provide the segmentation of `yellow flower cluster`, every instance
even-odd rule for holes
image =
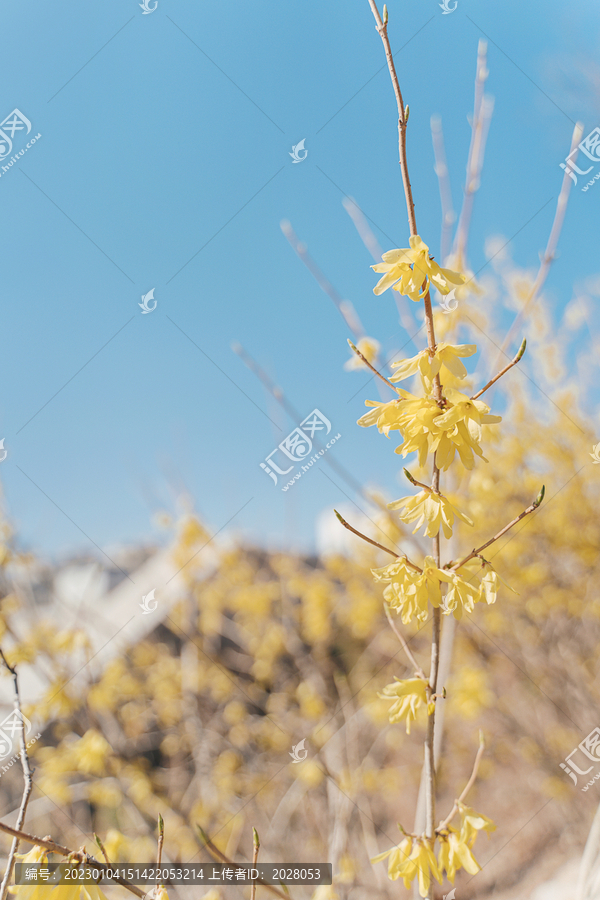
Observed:
[[[449,376],[458,379],[464,379],[468,373],[461,359],[473,355],[478,350],[475,344],[453,345],[445,342],[441,342],[436,345],[435,353],[431,354],[429,349],[425,349],[415,356],[392,364],[392,368],[397,370],[389,380],[394,383],[398,382],[418,373],[421,377],[424,388],[429,393],[432,389],[435,376],[439,374],[442,385]]]
[[[390,607],[397,610],[404,624],[408,624],[413,617],[422,622],[426,621],[429,613],[428,602],[435,608],[441,607],[445,615],[454,614],[455,619],[460,620],[464,612],[471,612],[477,602],[495,603],[500,582],[508,587],[493,569],[490,563],[477,558],[469,561],[457,571],[437,568],[433,557],[425,557],[422,571],[408,563],[405,558],[400,558],[387,566],[371,570],[376,580],[388,584],[384,590],[384,598]],[[449,585],[442,604],[441,582]]]
[[[420,300],[428,291],[431,283],[443,294],[448,294],[452,289],[452,285],[457,286],[465,283],[466,277],[460,273],[440,267],[429,255],[429,248],[417,234],[409,238],[410,248],[390,250],[382,255],[383,262],[370,267],[377,273],[385,273],[373,290],[378,296],[390,287],[402,294],[408,296],[414,301]]]
[[[391,880],[402,878],[407,890],[417,876],[421,897],[428,897],[432,876],[441,884],[444,874],[453,885],[457,871],[462,867],[471,875],[477,874],[481,868],[471,851],[479,831],[493,832],[496,826],[490,819],[457,801],[456,807],[461,817],[460,830],[448,825],[437,834],[440,845],[437,860],[433,848],[433,842],[424,836],[416,837],[408,835],[396,846],[372,859],[373,864],[388,857],[388,875]]]
[[[391,724],[406,720],[406,731],[409,735],[411,723],[416,719],[416,713],[421,707],[426,706],[429,714],[433,711],[434,703],[427,700],[426,682],[421,678],[415,678],[402,680],[395,677],[394,683],[386,685],[378,696],[382,699],[391,700],[392,704],[389,711],[389,720]]]
[[[466,469],[474,469],[474,454],[487,462],[479,446],[482,435],[482,425],[501,422],[501,416],[489,415],[489,407],[481,401],[472,399],[455,389],[448,388],[446,392],[446,407],[442,410],[432,398],[419,398],[402,389],[396,389],[401,399],[384,403],[366,400],[365,405],[373,408],[357,421],[363,427],[377,426],[379,431],[387,436],[391,430],[398,430],[405,440],[395,451],[405,457],[409,452],[418,451],[419,466],[424,466],[429,453],[435,453],[436,465],[443,470],[448,469],[457,453]]]
[[[423,488],[417,495],[405,497],[388,504],[388,508],[392,510],[404,508],[404,512],[400,514],[399,518],[408,525],[418,519],[413,534],[426,522],[425,536],[433,538],[438,534],[441,525],[445,538],[451,537],[455,517],[457,517],[468,525],[473,526],[473,521],[467,516],[452,505],[446,497],[427,488]]]
[[[438,608],[442,601],[440,582],[452,582],[452,575],[438,568],[433,558],[429,556],[424,559],[423,570],[411,566],[403,557],[384,567],[371,570],[376,580],[387,583],[384,593],[384,598],[391,608],[398,610],[404,624],[408,624],[414,616],[420,621],[425,621],[429,615],[428,602]]]

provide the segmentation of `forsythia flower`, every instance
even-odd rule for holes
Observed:
[[[388,871],[388,877],[392,880],[403,878],[405,887],[410,888],[412,881],[418,876],[420,897],[427,897],[432,876],[441,884],[442,879],[435,856],[430,846],[430,842],[424,837],[413,840],[411,837],[407,837],[397,846],[373,858],[370,862],[375,863],[389,856]]]
[[[485,816],[468,807],[461,802],[458,802],[458,808],[461,819],[460,839],[472,847],[477,836],[477,831],[484,830],[490,833],[494,831],[496,827],[492,820]]]
[[[466,279],[464,275],[441,267],[429,256],[429,248],[417,234],[409,238],[410,248],[390,250],[382,255],[383,262],[370,267],[377,273],[385,273],[373,290],[377,296],[390,287],[416,301],[420,300],[427,292],[432,282],[443,295],[452,291],[452,285],[462,285]]]
[[[396,373],[389,378],[394,383],[410,377],[418,372],[421,376],[425,389],[430,392],[435,376],[439,373],[443,384],[445,374],[449,373],[455,377],[461,379],[467,375],[467,371],[460,358],[472,356],[477,350],[476,345],[472,344],[454,345],[444,342],[437,343],[435,354],[431,356],[429,350],[425,349],[415,356],[392,364],[392,368],[397,369]]]
[[[427,521],[425,536],[433,538],[438,534],[441,526],[445,537],[450,539],[455,516],[470,526],[474,524],[470,518],[454,507],[446,497],[430,490],[423,489],[417,495],[405,497],[388,504],[388,508],[394,510],[405,506],[405,511],[398,517],[408,525],[418,518],[413,534]]]
[[[422,678],[415,678],[402,680],[395,677],[394,683],[388,684],[383,688],[383,692],[378,694],[379,698],[393,701],[389,711],[389,723],[394,724],[406,718],[406,731],[409,735],[412,721],[416,720],[416,712],[424,705],[428,706],[428,714],[432,712],[433,703],[427,703],[426,684]]]
[[[472,612],[476,602],[485,602],[489,605],[496,602],[498,588],[500,583],[513,593],[517,593],[499,577],[489,562],[474,557],[457,571],[469,576],[468,581],[459,574],[454,574],[452,584],[444,598],[443,611],[446,616],[453,612],[456,619],[460,620],[463,611]],[[486,573],[481,577],[482,571]]]
[[[376,339],[368,337],[364,337],[357,341],[357,348],[367,360],[369,363],[374,364],[380,349],[380,344]],[[343,368],[348,371],[366,368],[364,363],[353,351],[351,358],[346,361]]]
[[[481,868],[471,851],[479,830],[485,830],[492,833],[497,826],[489,819],[458,801],[458,810],[461,817],[461,826],[460,831],[450,826],[439,834],[440,846],[438,859],[440,872],[445,870],[450,883],[454,883],[456,871],[462,867],[471,875],[477,874]]]
[[[445,872],[449,881],[453,884],[456,872],[462,867],[471,875],[477,874],[481,868],[468,846],[461,839],[456,829],[448,827],[447,832],[439,835],[440,846],[438,856],[439,871]]]
[[[502,417],[489,415],[489,406],[478,400],[474,400],[454,389],[446,389],[447,405],[443,411],[432,398],[419,398],[402,389],[396,389],[400,399],[382,403],[366,400],[365,404],[374,408],[358,420],[359,425],[366,427],[376,424],[380,432],[388,436],[391,429],[400,431],[405,441],[394,451],[405,457],[409,452],[418,451],[419,466],[424,466],[429,452],[436,452],[436,463],[439,468],[445,470],[450,466],[457,451],[465,468],[472,469],[474,465],[474,454],[486,461],[479,446],[482,425],[500,422]]]
[[[384,598],[389,605],[401,613],[403,623],[408,624],[414,615],[419,621],[426,621],[428,614],[428,601],[435,607],[442,605],[440,582],[453,582],[453,575],[439,569],[432,557],[425,557],[422,573],[409,565],[405,559],[401,558],[385,567],[371,570],[376,580],[389,584],[384,591]]]

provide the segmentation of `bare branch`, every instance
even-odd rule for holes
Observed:
[[[481,758],[485,748],[485,744],[482,731],[479,734],[480,741],[478,750],[476,755],[472,772],[467,784],[459,797],[455,802],[450,813],[443,822],[441,822],[436,830],[438,832],[445,829],[455,814],[458,810],[458,804],[463,802],[476,779]]]
[[[541,504],[544,498],[545,492],[545,486],[542,486],[537,498],[529,507],[520,514],[488,541],[474,550],[459,562],[453,564],[452,561],[443,567],[452,571],[456,571],[471,559],[480,555],[482,551],[500,538],[526,516],[535,511]]]
[[[210,840],[208,836],[200,826],[197,826],[199,832],[203,843],[207,850],[216,861],[232,866],[237,865],[217,848]],[[256,882],[265,887],[268,891],[285,900],[290,900],[289,895],[280,890],[275,886],[265,883],[260,877]]]
[[[471,397],[472,400],[476,400],[516,364],[520,361],[524,354],[526,347],[526,340],[524,339],[517,354],[510,363],[506,366],[479,391]]]
[[[49,851],[76,861],[95,867],[97,867],[105,871],[110,868],[107,864],[99,861],[83,851],[74,851],[47,838],[41,838],[11,827],[1,822],[0,823],[0,831],[10,835],[16,838],[20,841],[24,841],[31,844],[42,847]],[[137,887],[125,879],[115,877],[111,876],[113,880],[132,893],[141,898],[145,898],[146,894]]]
[[[413,666],[417,675],[425,681],[427,681],[426,675],[418,664],[403,635],[397,628],[390,614],[388,605],[384,601],[384,608],[386,616],[391,627],[399,641],[409,660]]]
[[[369,538],[351,526],[341,515],[338,511],[334,509],[335,515],[343,526],[357,536],[366,542],[388,553],[398,559],[403,558],[407,564],[422,574],[422,569],[410,561],[406,555],[402,556],[381,544]]]
[[[397,394],[397,390],[393,383],[386,378],[369,362],[361,351],[348,339],[346,340],[353,351],[372,372],[383,381]]]

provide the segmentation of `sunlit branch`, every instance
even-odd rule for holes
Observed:
[[[459,797],[455,802],[450,813],[443,822],[440,823],[435,831],[439,832],[446,828],[458,810],[459,804],[463,802],[476,779],[481,759],[485,748],[485,744],[481,730],[479,736],[480,740],[479,747],[476,755],[472,772],[467,784]]]
[[[480,555],[483,550],[484,550],[500,538],[525,517],[538,509],[544,499],[545,491],[545,486],[542,487],[535,501],[525,510],[488,541],[476,549],[472,550],[470,554],[463,558],[460,562],[454,563],[452,561],[443,567],[452,571],[457,571],[471,559]]]
[[[517,354],[511,362],[506,366],[479,391],[470,398],[475,401],[507,372],[520,361],[524,354],[526,347],[526,340],[524,339]]]
[[[426,676],[422,669],[417,662],[404,637],[400,631],[397,628],[390,614],[388,605],[384,601],[384,608],[386,616],[391,627],[394,632],[413,667],[417,675],[424,680],[426,680]]]
[[[417,565],[411,562],[406,555],[397,554],[392,550],[373,540],[357,530],[346,521],[337,510],[334,509],[334,513],[342,525],[348,530],[366,542],[388,553],[398,559],[403,558],[408,565],[420,573],[422,573],[422,569]]]
[[[41,838],[19,830],[0,822],[0,831],[10,835],[22,841],[41,847],[49,851],[70,859],[90,866],[99,868],[106,872],[110,867],[106,864],[101,862],[82,851],[74,851],[47,838]],[[145,893],[125,879],[111,876],[112,880],[140,898],[145,898]]]
[[[371,371],[384,382],[397,394],[397,390],[393,383],[386,378],[371,364],[360,350],[348,338],[347,340],[349,345],[352,350]]]

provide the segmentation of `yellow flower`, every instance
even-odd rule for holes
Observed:
[[[389,856],[388,871],[388,876],[392,881],[403,877],[405,888],[410,888],[412,881],[418,876],[420,897],[428,896],[432,876],[441,884],[442,879],[435,856],[431,848],[430,843],[425,837],[414,840],[408,836],[398,846],[375,857],[371,860],[372,864]]]
[[[364,337],[357,341],[357,348],[367,360],[370,364],[374,365],[380,350],[380,344],[376,339],[368,337]],[[366,367],[363,361],[352,351],[352,356],[344,364],[344,369],[348,371],[359,369],[365,369]]]
[[[416,720],[416,712],[427,703],[426,683],[422,678],[415,678],[402,680],[395,677],[394,683],[385,686],[382,693],[378,693],[379,698],[393,701],[389,711],[389,721],[391,725],[406,719],[406,731],[409,735],[412,721]]]
[[[444,599],[444,603],[442,608],[445,615],[454,614],[455,619],[460,620],[464,612],[472,612],[475,604],[479,601],[481,596],[479,586],[474,585],[466,581],[456,574],[453,577],[451,586],[448,590]]]
[[[496,602],[498,588],[501,584],[513,593],[517,593],[500,577],[489,562],[477,557],[470,560],[458,570],[454,577],[452,586],[448,591],[443,604],[445,615],[454,612],[455,618],[460,619],[463,611],[472,612],[475,603],[484,601],[489,605]]]
[[[389,430],[399,430],[400,404],[400,400],[393,400],[386,403],[382,402],[365,400],[365,405],[374,408],[358,420],[358,424],[362,427],[369,427],[373,425],[377,425],[379,432],[389,436]]]
[[[438,856],[438,861],[440,872],[445,872],[450,883],[454,883],[456,871],[463,867],[469,874],[474,875],[480,871],[480,866],[467,845],[460,837],[456,829],[448,827],[447,832],[439,835],[440,846]]]
[[[458,802],[458,808],[461,819],[460,840],[472,847],[477,836],[478,831],[484,830],[490,833],[495,831],[496,827],[492,820],[485,816],[466,806],[462,802]]]
[[[427,292],[431,283],[444,295],[452,291],[452,285],[459,285],[465,282],[465,276],[451,270],[441,268],[429,255],[429,248],[417,234],[409,238],[410,248],[390,250],[382,255],[383,262],[372,266],[375,272],[384,274],[373,290],[377,296],[391,287],[415,301],[420,300]]]
[[[394,383],[404,380],[418,372],[421,376],[425,390],[430,391],[435,377],[439,372],[442,383],[449,374],[462,380],[468,373],[460,358],[470,357],[478,350],[475,344],[454,345],[444,342],[437,343],[435,354],[431,356],[428,348],[422,351],[414,357],[397,362],[392,364],[392,368],[397,369],[396,373],[390,377],[390,381]]]
[[[401,614],[403,623],[408,624],[414,615],[419,621],[425,621],[429,615],[428,603],[435,607],[440,606],[442,599],[440,585],[441,581],[449,583],[453,580],[453,575],[438,569],[432,557],[425,557],[422,573],[409,565],[403,557],[388,566],[371,570],[376,580],[389,584],[384,591],[384,598],[391,608],[397,609]]]
[[[425,536],[433,538],[438,534],[441,526],[445,537],[450,539],[455,516],[470,526],[474,524],[470,518],[454,507],[445,496],[423,488],[417,495],[405,497],[388,504],[388,508],[394,510],[405,506],[405,511],[399,515],[400,520],[408,524],[418,519],[413,534],[427,521]]]

